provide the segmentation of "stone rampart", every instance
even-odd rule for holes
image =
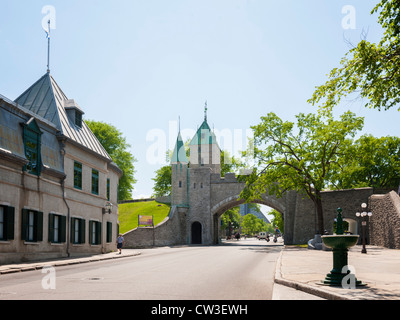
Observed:
[[[400,197],[396,192],[392,191],[383,195],[372,195],[370,198],[369,206],[373,214],[370,218],[370,243],[374,245],[381,246],[393,249],[400,249]]]
[[[140,248],[158,246],[166,246],[182,244],[186,242],[184,236],[186,233],[186,222],[183,220],[187,209],[182,208],[172,207],[168,216],[163,222],[153,227],[142,227],[136,228],[127,232],[123,235],[125,242],[125,248]]]

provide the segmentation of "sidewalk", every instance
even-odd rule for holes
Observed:
[[[0,265],[0,275],[4,274],[20,272],[28,271],[39,270],[47,266],[57,267],[62,266],[85,263],[100,261],[114,259],[136,256],[141,254],[139,251],[130,249],[123,249],[121,255],[116,252],[109,252],[111,253],[93,255],[81,257],[61,258],[57,259],[42,261],[30,262],[15,264],[4,265]]]
[[[356,278],[367,284],[367,286],[354,289],[344,289],[340,287],[331,287],[319,284],[331,270],[333,265],[333,256],[332,251],[313,250],[292,246],[285,246],[277,262],[275,278],[276,283],[284,285],[331,300],[400,300],[400,250],[383,248],[374,246],[367,246],[367,254],[361,254],[361,246],[356,246],[351,248],[348,253],[348,264],[354,267]]]

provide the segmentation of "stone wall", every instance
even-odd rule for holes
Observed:
[[[392,191],[383,195],[375,195],[371,196],[369,204],[373,214],[371,217],[369,226],[370,230],[370,243],[374,245],[395,249],[400,249],[400,197],[396,192]]]
[[[184,236],[186,233],[186,224],[185,217],[187,209],[185,208],[178,208],[173,205],[167,218],[162,222],[153,228],[154,227],[146,227],[136,228],[127,232],[123,235],[125,242],[125,248],[140,248],[156,246],[166,246],[182,244],[186,242]]]
[[[243,202],[243,200],[238,200],[238,196],[245,185],[237,182],[234,175],[228,175],[224,178],[211,174],[209,168],[201,168],[194,170],[190,170],[189,181],[189,207],[172,207],[169,217],[162,223],[154,228],[138,228],[130,231],[124,235],[127,247],[139,247],[187,244],[191,243],[191,227],[194,222],[199,222],[202,226],[202,244],[209,244],[216,243],[220,222],[219,217],[226,210]],[[273,207],[284,215],[285,232],[285,244],[303,244],[314,237],[317,229],[317,221],[313,202],[306,196],[294,191],[289,191],[281,199],[266,194],[256,202]],[[373,193],[372,187],[346,190],[328,191],[322,192],[322,199],[324,214],[324,222],[325,228],[329,234],[333,234],[333,222],[337,215],[337,208],[342,207],[344,218],[356,220],[355,214],[361,203],[367,203],[369,198]]]
[[[317,222],[314,204],[308,197],[299,193],[292,192],[286,196],[286,210],[284,218],[285,228],[285,244],[304,244],[315,236],[317,229]],[[373,188],[360,188],[356,189],[325,191],[321,193],[324,216],[324,233],[325,229],[329,234],[333,234],[333,224],[337,214],[337,207],[342,208],[343,219],[344,218],[357,220],[355,215],[362,202],[368,203],[368,199],[373,193]]]

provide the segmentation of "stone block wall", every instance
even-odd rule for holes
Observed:
[[[285,244],[303,244],[314,237],[317,229],[317,221],[316,214],[313,202],[306,196],[302,196],[302,194],[297,194],[295,208],[293,211],[294,204],[287,205],[287,211],[285,215]],[[355,214],[363,202],[368,203],[368,199],[373,193],[373,188],[360,188],[354,189],[327,191],[321,193],[324,216],[324,228],[329,234],[333,234],[333,226],[334,220],[337,216],[337,207],[342,208],[342,212],[343,218],[353,219],[356,220]],[[295,199],[291,197],[292,202]]]
[[[154,227],[138,228],[129,231],[123,235],[125,242],[125,248],[140,248],[156,246],[166,246],[182,244],[187,240],[183,237],[186,233],[186,221],[185,217],[187,210],[186,208],[179,208],[175,206],[171,208],[171,209],[168,217],[161,223]]]
[[[369,204],[373,214],[370,218],[370,222],[369,226],[370,230],[370,243],[374,245],[381,246],[393,249],[400,249],[400,197],[396,192],[392,191],[383,195],[375,195],[371,196]]]

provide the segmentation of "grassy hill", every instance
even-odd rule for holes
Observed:
[[[119,229],[122,234],[133,229],[137,227],[138,223],[138,215],[153,215],[154,226],[163,221],[169,214],[170,207],[164,204],[161,204],[154,201],[148,202],[139,202],[120,204],[119,207],[119,220],[120,224]]]

